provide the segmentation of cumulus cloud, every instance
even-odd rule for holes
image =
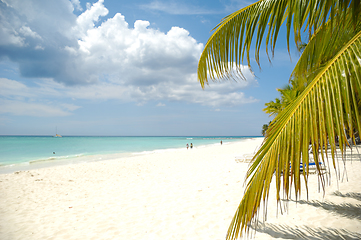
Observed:
[[[23,112],[30,114],[48,110],[49,114],[70,114],[80,106],[38,102],[27,102],[40,96],[58,98],[104,100],[114,99],[142,104],[152,100],[162,104],[166,101],[183,101],[216,107],[223,105],[229,106],[250,103],[258,100],[244,94],[241,90],[257,83],[251,73],[245,70],[248,80],[233,84],[223,82],[211,85],[202,91],[196,77],[197,63],[204,46],[193,38],[187,30],[179,27],[172,27],[167,33],[151,28],[149,21],[137,20],[132,27],[119,12],[112,17],[102,20],[109,12],[100,0],[92,5],[88,4],[86,10],[78,16],[73,13],[74,9],[81,10],[79,0],[29,0],[25,2],[14,0],[0,0],[0,32],[5,34],[0,40],[0,57],[5,56],[18,64],[22,77],[37,78],[30,87],[25,83],[7,79],[0,79],[0,97],[3,97],[2,104],[6,103]],[[35,111],[26,111],[19,108],[19,101],[23,101],[28,108]],[[58,111],[51,112],[48,107],[52,107]],[[9,108],[5,108],[1,111],[11,112]]]
[[[71,0],[71,2],[75,8],[76,10],[81,11],[83,10],[80,4],[80,1],[78,0]]]
[[[104,5],[94,5],[77,18],[80,19],[85,15],[84,20],[79,21],[77,28],[81,29],[82,36],[78,41],[78,48],[67,48],[68,52],[72,53],[75,59],[73,67],[83,71],[78,71],[72,74],[87,73],[90,82],[95,82],[99,81],[99,76],[106,73],[108,75],[107,80],[112,82],[135,85],[152,85],[159,82],[174,79],[174,75],[183,76],[195,71],[197,64],[197,60],[200,55],[203,46],[190,36],[187,30],[177,27],[173,27],[166,33],[154,29],[148,28],[150,22],[138,20],[134,24],[134,28],[130,28],[123,15],[117,13],[113,18],[109,18],[98,27],[91,26],[89,18],[93,21],[97,20],[97,14],[105,14]],[[83,75],[79,77],[88,77]]]
[[[73,32],[75,36],[82,37],[86,37],[87,33],[87,31],[92,29],[95,27],[95,23],[99,21],[99,18],[107,15],[109,11],[105,8],[103,4],[104,0],[99,0],[98,2],[94,3],[92,7],[88,6],[89,8],[77,18],[76,23],[76,24],[73,28]]]

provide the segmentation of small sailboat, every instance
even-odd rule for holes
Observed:
[[[55,136],[52,137],[63,137],[59,134],[57,134],[57,126],[56,128],[56,132]]]

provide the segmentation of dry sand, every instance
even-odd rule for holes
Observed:
[[[173,150],[99,162],[85,163],[18,172],[0,175],[0,240],[15,239],[108,239],[141,240],[145,239],[176,240],[224,239],[230,222],[243,194],[244,189],[243,182],[248,163],[236,163],[235,157],[247,153],[252,153],[261,143],[262,139],[254,139],[241,142],[190,149]],[[305,193],[302,199],[297,205],[294,201],[289,201],[289,212],[277,217],[273,189],[268,207],[268,220],[258,226],[255,239],[361,239],[361,191],[360,180],[361,165],[360,160],[347,161],[348,181],[339,181],[332,175],[332,185],[327,188],[325,196],[318,192],[318,181],[316,175],[310,175],[310,198],[307,202]]]

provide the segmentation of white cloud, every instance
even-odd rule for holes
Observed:
[[[53,45],[55,40],[63,40],[61,35],[67,35],[70,31],[71,26],[76,22],[76,16],[72,13],[73,9],[73,6],[71,2],[67,0],[29,0],[25,1],[13,0],[0,0],[0,24],[4,28],[8,30],[8,33],[15,37],[22,31],[25,37],[29,29],[40,36],[45,36]]]
[[[156,106],[158,107],[162,107],[167,106],[163,103],[159,102]]]
[[[19,60],[19,67],[25,77],[36,77],[35,86],[29,87],[22,83],[7,79],[0,79],[0,95],[7,100],[16,101],[11,103],[17,110],[30,114],[34,114],[19,107],[20,101],[36,112],[47,111],[51,114],[69,114],[80,107],[75,105],[65,105],[35,101],[40,98],[100,100],[104,101],[112,99],[139,104],[143,104],[149,101],[155,101],[162,104],[166,101],[181,101],[216,107],[222,105],[230,106],[249,103],[257,100],[244,94],[241,90],[257,83],[249,71],[245,70],[248,80],[233,84],[228,82],[223,82],[212,84],[202,91],[196,77],[196,71],[199,58],[203,48],[203,44],[196,41],[187,30],[179,27],[172,27],[167,33],[151,28],[148,21],[137,20],[132,27],[125,21],[125,17],[119,13],[108,19],[98,22],[109,13],[101,0],[92,5],[88,4],[86,10],[76,18],[72,12],[79,2],[75,0],[71,2],[63,0],[52,3],[60,6],[57,10],[41,9],[46,5],[30,0],[23,6],[16,1],[10,1],[4,23],[8,24],[6,30],[15,29],[17,33],[12,33],[14,38],[18,37],[18,45],[24,44],[14,54],[25,58]],[[57,109],[57,113],[49,111],[51,106]],[[37,52],[32,52],[25,48],[31,48]],[[29,99],[36,102],[29,103]]]
[[[109,11],[105,8],[103,4],[104,0],[99,0],[99,1],[93,4],[93,6],[88,9],[77,18],[76,23],[77,23],[75,27],[73,27],[74,34],[82,37],[86,35],[88,30],[89,30],[93,29],[95,25],[94,23],[99,21],[100,16],[105,16],[107,15]]]
[[[40,35],[35,32],[34,32],[29,28],[31,27],[26,26],[22,26],[19,30],[19,32],[25,36],[37,39],[42,39]]]
[[[60,106],[64,109],[68,110],[69,111],[74,111],[82,107],[78,106],[77,106],[73,104],[69,104],[63,103],[58,106]]]
[[[5,78],[0,78],[0,95],[8,94],[12,94],[14,91],[18,91],[21,92],[25,89],[27,88],[26,85],[23,84],[14,80],[10,80]]]
[[[81,11],[83,10],[80,4],[80,1],[78,0],[71,0],[71,2],[75,8],[76,10]]]
[[[133,29],[128,27],[128,24],[120,13],[104,22],[98,28],[87,29],[87,34],[78,41],[79,45],[79,49],[75,49],[79,58],[76,63],[75,67],[98,76],[105,72],[116,77],[111,80],[118,78],[117,82],[121,82],[135,84],[143,84],[147,85],[152,84],[156,81],[168,81],[173,74],[179,74],[179,70],[185,74],[195,71],[198,57],[199,58],[203,45],[196,42],[196,40],[189,36],[189,32],[184,29],[174,27],[167,33],[148,28],[150,22],[137,20]]]
[[[38,45],[37,46],[36,45],[34,49],[39,50],[43,50],[46,48],[42,47],[44,46]]]
[[[20,101],[12,100],[6,100],[0,99],[0,114],[10,113],[10,114],[22,116],[48,117],[59,116],[66,116],[71,114],[70,112],[66,111],[65,111],[59,107],[56,107],[49,105],[37,103]]]
[[[9,11],[5,11],[2,7],[2,5],[4,5],[8,6],[6,2],[4,4],[1,0],[0,3],[0,46],[2,45],[6,45],[22,47],[24,45],[24,41],[25,39],[20,36],[19,37],[18,28],[20,24],[21,24],[19,19],[15,14],[11,14]]]
[[[21,47],[24,45],[24,39],[18,35],[18,33],[13,29],[9,29],[5,27],[0,23],[0,35],[2,36],[0,39],[0,45],[13,45]]]
[[[38,86],[29,87],[24,84],[17,81],[4,78],[0,78],[0,97],[20,99],[42,97],[47,97],[51,96],[54,97],[58,97],[62,94],[55,88],[62,88],[61,84],[54,83],[51,79],[46,79],[36,84]]]
[[[59,103],[47,100],[50,98],[57,98],[61,99],[62,95],[60,90],[53,87],[62,86],[50,80],[46,80],[33,87],[29,87],[24,84],[17,81],[4,78],[0,78],[0,114],[8,113],[16,115],[45,117],[54,116],[67,116],[80,107],[73,104]]]

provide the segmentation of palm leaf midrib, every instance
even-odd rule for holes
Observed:
[[[284,135],[283,132],[289,128],[289,123],[294,125],[290,127],[301,132],[308,131],[301,126],[297,126],[297,123],[300,122],[300,118],[295,116],[298,111],[298,116],[303,112],[311,113],[306,108],[302,108],[305,101],[315,101],[316,99],[310,96],[314,94],[321,94],[327,102],[324,109],[321,111],[327,111],[324,113],[320,113],[330,116],[334,113],[339,113],[342,109],[341,102],[337,103],[341,106],[335,106],[331,107],[331,97],[337,98],[341,101],[343,97],[339,83],[340,79],[336,79],[334,85],[336,86],[330,86],[332,85],[330,76],[323,76],[326,74],[330,74],[335,63],[345,65],[344,60],[341,56],[344,55],[349,54],[348,50],[360,39],[361,31],[360,31],[341,49],[335,57],[331,59],[310,84],[293,103],[288,106],[281,114],[276,117],[272,133],[267,136],[261,148],[256,154],[254,158],[254,161],[247,173],[248,182],[244,198],[240,204],[244,204],[254,198],[254,196],[250,196],[249,193],[255,191],[251,189],[255,187],[260,188],[263,193],[257,197],[257,202],[263,198],[267,198],[266,194],[269,189],[269,185],[260,186],[257,183],[263,179],[269,181],[270,176],[266,176],[265,168],[270,164],[271,168],[267,170],[273,172],[275,162],[272,163],[271,159],[274,159],[271,155],[276,153],[280,145],[280,141],[286,137],[294,143],[294,147],[287,146],[287,152],[290,151],[296,162],[292,161],[291,162],[292,169],[296,170],[292,175],[296,185],[300,185],[300,176],[299,171],[297,168],[301,152],[307,151],[305,148],[307,139],[302,146],[294,142],[296,135],[289,139],[288,135]],[[330,132],[330,138],[333,138],[337,133],[329,126],[333,126],[337,125],[338,130],[336,132],[342,133],[341,124],[343,120],[341,115],[338,120],[336,117],[337,124],[332,123],[320,126],[325,130],[324,132]],[[324,81],[324,84],[329,85],[325,88],[333,92],[324,92],[318,87],[322,83],[319,81]],[[315,127],[314,124],[318,121],[309,119],[307,124],[311,127]],[[277,170],[276,172],[288,170],[290,166],[286,165]],[[314,134],[318,134],[317,129],[315,133],[312,132],[305,135],[305,138]],[[247,210],[242,208],[241,214],[250,214]],[[239,230],[238,226],[234,225],[229,230],[234,233],[233,227]],[[287,181],[287,188],[284,190],[287,192],[290,186]],[[322,187],[325,184],[322,178],[321,180]],[[246,226],[244,222],[242,222],[242,229]],[[258,209],[255,204],[251,206],[254,208]],[[321,104],[317,101],[312,104]],[[331,147],[332,156],[334,148]],[[307,181],[306,175],[304,175],[306,183]],[[339,74],[342,74],[341,70],[339,70]],[[333,121],[332,116],[329,121]],[[320,141],[326,143],[324,139]],[[336,88],[335,92],[332,88]],[[354,100],[354,96],[350,97]],[[235,213],[240,215],[240,212]]]
[[[341,49],[334,58],[329,61],[318,73],[313,80],[299,96],[298,98],[285,109],[285,111],[279,118],[283,117],[285,115],[289,115],[287,123],[291,117],[292,118],[295,113],[299,108],[305,99],[310,93],[314,88],[317,83],[323,79],[322,77],[339,58],[342,54],[345,54],[345,52],[361,35],[361,31],[350,40],[350,42]]]

